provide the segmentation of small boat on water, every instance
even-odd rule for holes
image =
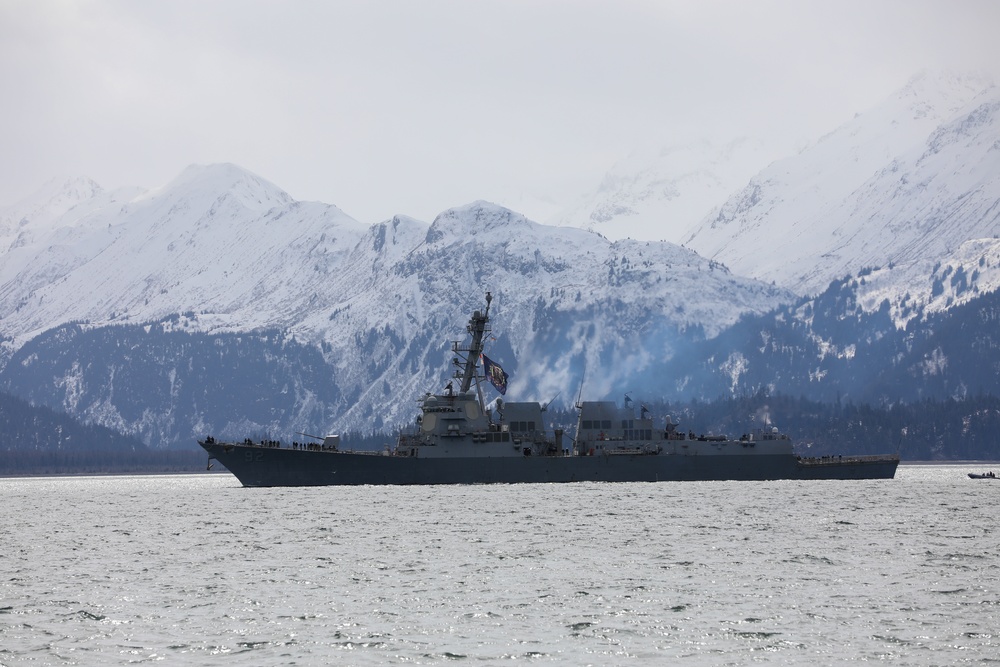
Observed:
[[[467,327],[472,344],[452,343],[458,388],[449,382],[444,392],[424,395],[415,423],[378,452],[343,449],[338,435],[329,435],[319,444],[283,444],[277,441],[218,441],[210,436],[198,442],[212,459],[219,461],[247,487],[412,484],[473,484],[547,482],[603,482],[745,480],[893,479],[899,460],[899,455],[802,457],[795,454],[791,439],[774,428],[745,434],[737,440],[722,436],[699,436],[681,431],[671,419],[655,420],[643,406],[637,415],[629,400],[624,409],[609,401],[578,401],[579,414],[575,438],[564,437],[563,429],[545,430],[544,413],[547,406],[536,402],[484,402],[483,390],[486,379],[501,395],[506,393],[507,373],[483,354],[492,296],[486,293],[486,311],[475,310]]]
[[[972,479],[997,479],[996,475],[992,471],[984,473],[968,473],[968,477]]]

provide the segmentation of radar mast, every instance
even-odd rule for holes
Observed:
[[[477,310],[473,313],[467,326],[467,331],[471,334],[472,339],[468,347],[462,347],[459,341],[453,342],[452,351],[461,356],[456,358],[452,361],[463,369],[455,371],[455,378],[461,380],[460,392],[465,393],[469,391],[473,381],[477,380],[476,372],[480,357],[483,351],[483,345],[484,335],[490,331],[489,324],[489,311],[492,298],[491,292],[486,292],[486,299],[487,306],[484,312]],[[480,391],[480,403],[483,401]]]

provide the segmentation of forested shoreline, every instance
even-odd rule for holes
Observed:
[[[207,468],[207,456],[205,452],[192,449],[183,451],[141,451],[130,453],[103,450],[83,451],[58,450],[54,451],[0,451],[0,476],[94,475],[105,474],[144,474],[206,472]],[[213,468],[221,468],[216,464]]]
[[[0,476],[123,473],[159,473],[204,471],[207,467],[207,455],[192,443],[191,449],[159,450],[151,449],[138,439],[99,425],[82,424],[70,416],[42,406],[35,406],[11,394],[0,392]]]
[[[899,453],[903,461],[1000,460],[1000,398],[992,396],[971,397],[961,400],[927,400],[916,403],[875,406],[845,402],[823,403],[801,398],[762,392],[749,396],[719,398],[713,401],[666,402],[632,398],[637,412],[640,404],[648,408],[658,426],[668,416],[680,424],[680,430],[704,434],[735,437],[758,428],[777,428],[793,438],[798,454],[805,456]],[[545,418],[547,429],[561,428],[571,437],[575,433],[576,410],[549,408]],[[380,449],[392,434],[348,434],[341,439],[364,449]]]
[[[927,400],[916,403],[875,406],[846,402],[824,403],[764,392],[749,396],[690,402],[645,402],[635,398],[635,406],[645,405],[660,425],[668,414],[684,431],[734,437],[757,428],[776,428],[791,436],[801,456],[896,453],[905,461],[1000,460],[1000,397],[981,396],[955,400]],[[207,455],[192,443],[191,449],[151,449],[139,440],[102,426],[82,424],[65,414],[43,407],[33,406],[20,398],[0,392],[0,476],[37,475],[198,472],[207,470]],[[362,449],[380,449],[396,438],[394,433],[343,433],[344,446]],[[563,428],[570,438],[575,432],[576,410],[550,408],[546,413],[546,428]]]

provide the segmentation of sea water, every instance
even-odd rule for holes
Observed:
[[[412,665],[524,663],[577,665],[684,664],[698,665],[813,664],[882,661],[895,665],[955,665],[1000,662],[1000,481],[967,479],[983,466],[903,466],[892,481],[744,482],[246,489],[228,474],[67,478],[0,479],[0,665],[117,665],[160,662],[172,665]]]

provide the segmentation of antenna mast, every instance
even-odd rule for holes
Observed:
[[[483,342],[484,334],[489,331],[489,311],[492,298],[491,293],[487,291],[486,296],[487,306],[485,312],[475,311],[469,321],[466,329],[472,336],[472,340],[468,348],[462,347],[458,341],[453,342],[452,350],[457,354],[464,355],[464,367],[461,371],[456,370],[455,377],[462,380],[460,391],[464,393],[469,391],[472,383],[476,378],[476,369],[483,350]],[[460,365],[460,361],[457,357],[455,361],[456,365]]]

